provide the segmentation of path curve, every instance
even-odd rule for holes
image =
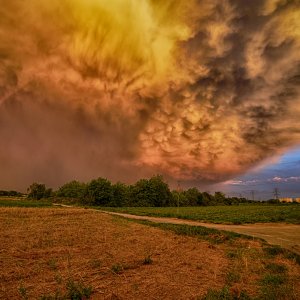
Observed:
[[[144,220],[153,222],[158,223],[166,223],[183,225],[200,226],[221,230],[230,231],[255,237],[261,238],[265,240],[270,244],[279,245],[284,248],[288,249],[299,254],[300,256],[300,225],[293,224],[277,223],[261,223],[251,224],[235,225],[219,224],[207,223],[196,221],[179,219],[177,218],[161,217],[141,216],[123,213],[110,212],[106,211],[100,210],[100,212],[111,215],[114,215],[137,220]]]
[[[230,231],[255,237],[261,238],[268,242],[269,244],[278,245],[284,248],[286,248],[300,255],[300,225],[293,224],[279,223],[261,223],[249,224],[237,225],[221,224],[207,223],[196,221],[165,217],[160,217],[142,216],[123,213],[112,212],[90,208],[90,209],[98,212],[122,217],[130,219],[139,220],[143,220],[150,221],[156,223],[163,223],[183,225],[197,226],[201,226],[221,230]],[[54,204],[52,205],[68,208],[76,208],[72,206],[61,204]]]

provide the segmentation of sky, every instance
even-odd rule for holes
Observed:
[[[0,189],[25,190],[34,180],[55,188],[72,179],[83,181],[102,176],[114,181],[130,182],[159,173],[174,186],[179,180],[185,186],[198,186],[204,189],[222,188],[229,193],[238,193],[245,189],[254,190],[258,197],[265,197],[276,184],[285,196],[300,193],[298,186],[300,145],[300,0],[209,0],[26,0],[0,0]]]
[[[243,175],[221,183],[220,184],[212,185],[212,190],[221,190],[231,196],[242,196],[249,199],[260,200],[264,200],[274,198],[276,197],[275,190],[277,188],[277,197],[281,198],[291,197],[295,198],[300,196],[300,147],[291,150],[280,157],[276,163],[272,163],[266,166],[252,170]]]

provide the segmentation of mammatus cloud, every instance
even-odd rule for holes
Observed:
[[[75,177],[83,180],[96,176],[107,176],[114,180],[130,180],[156,172],[178,179],[220,181],[244,172],[250,168],[300,142],[300,9],[298,0],[231,1],[177,0],[41,0],[0,0],[0,182],[7,186],[13,182],[16,187],[35,180],[42,180],[51,184],[59,184]]]

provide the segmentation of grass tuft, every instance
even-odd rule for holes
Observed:
[[[124,268],[121,264],[115,264],[111,267],[111,271],[115,274],[119,274],[123,272]]]
[[[266,268],[267,270],[273,273],[285,273],[287,271],[287,267],[285,265],[281,264],[273,263],[271,263],[266,266]]]
[[[269,246],[271,247],[266,247],[262,249],[267,253],[265,254],[267,254],[271,256],[275,256],[281,254],[285,253],[284,252],[284,249],[279,246]]]
[[[148,256],[147,256],[144,258],[143,265],[149,265],[153,263],[153,261],[151,257],[150,256],[149,254]]]
[[[228,286],[226,286],[220,290],[210,289],[207,293],[202,299],[203,300],[251,300],[251,297],[245,291],[241,291],[241,292],[237,294],[236,292],[230,290]]]
[[[27,291],[26,287],[22,286],[24,285],[22,283],[21,285],[18,289],[19,293],[21,297],[21,299],[26,300],[28,299]]]
[[[92,293],[92,289],[90,286],[86,286],[71,279],[69,279],[69,281],[67,283],[67,295],[66,295],[68,299],[75,300],[89,299]]]
[[[267,273],[263,278],[261,282],[264,285],[273,286],[277,286],[282,284],[286,282],[286,276],[284,276],[280,274],[273,274]]]

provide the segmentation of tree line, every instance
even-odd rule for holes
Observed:
[[[55,201],[60,202],[66,201],[83,205],[116,207],[156,207],[195,206],[226,205],[233,205],[243,203],[252,203],[253,201],[243,198],[233,197],[227,197],[221,192],[216,192],[213,194],[206,192],[201,192],[196,188],[192,188],[185,190],[175,190],[171,191],[168,185],[160,174],[147,179],[141,179],[131,186],[120,182],[113,184],[106,178],[102,178],[94,179],[87,183],[83,183],[78,181],[71,181],[61,186],[58,190],[54,191],[46,187],[44,184],[34,183],[28,188],[28,197],[34,199],[51,198]]]
[[[0,190],[0,196],[11,197],[19,197],[23,195],[22,193],[15,191],[11,190],[13,191],[10,191]]]

